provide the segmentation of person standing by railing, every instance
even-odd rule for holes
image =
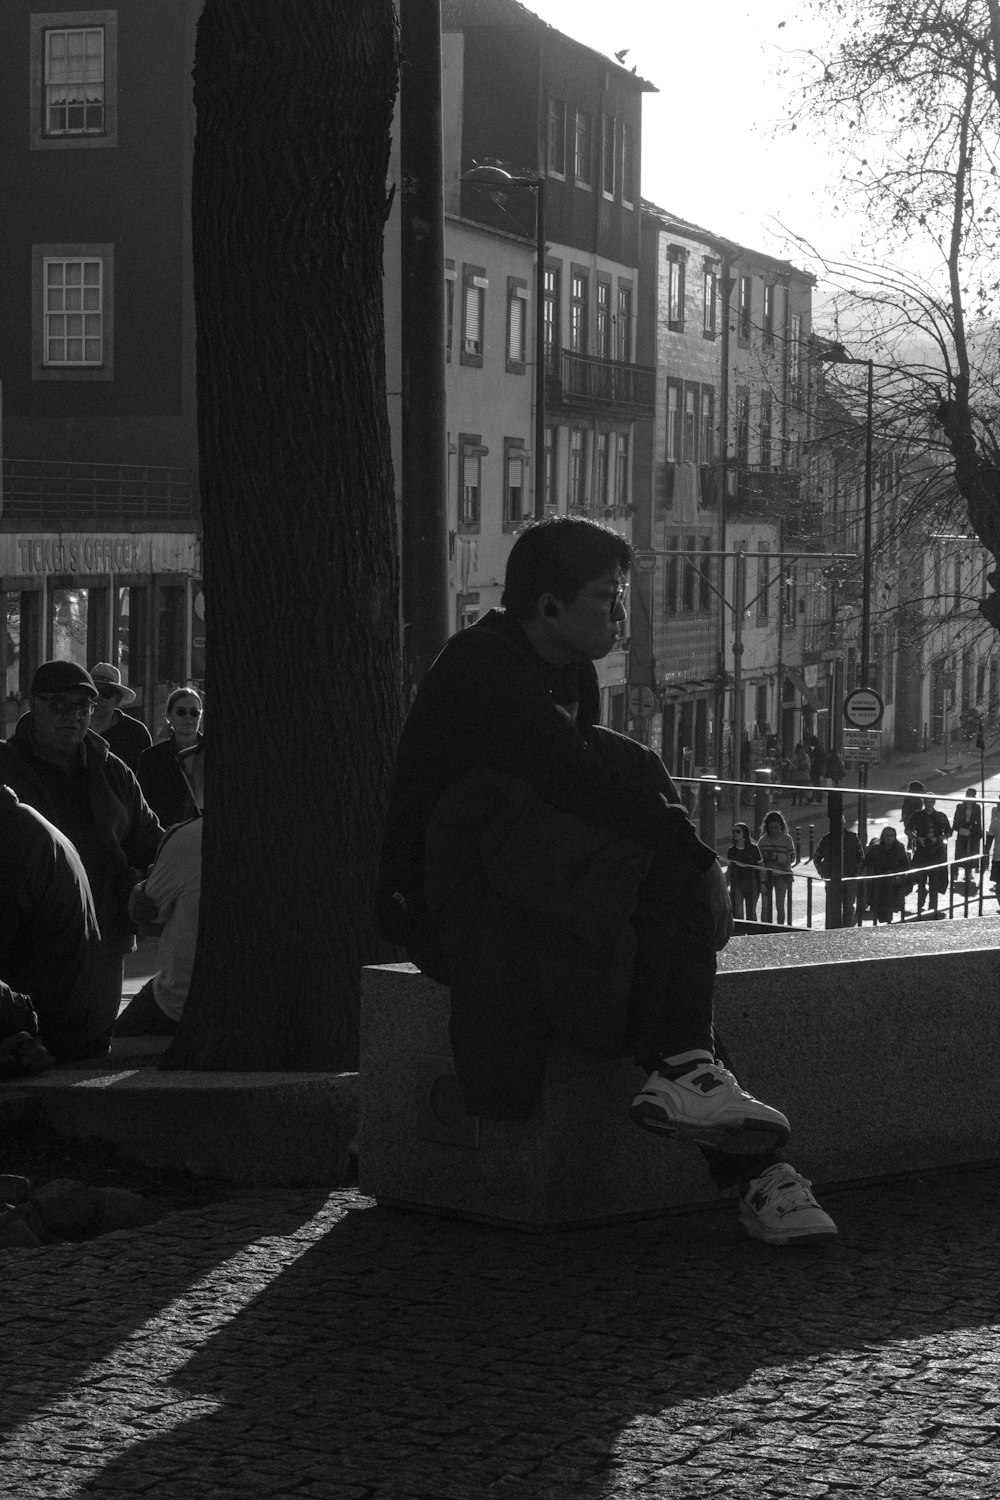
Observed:
[[[887,824],[877,838],[870,842],[866,856],[866,864],[871,875],[876,878],[869,881],[869,902],[875,923],[891,924],[896,911],[905,920],[905,901],[910,882],[908,875],[910,861],[904,843],[898,839],[895,827]]]
[[[978,893],[978,884],[976,878],[983,839],[982,813],[977,798],[976,787],[971,787],[966,790],[965,800],[956,805],[952,821],[952,829],[955,835],[955,862],[952,868],[952,888],[967,897]]]
[[[951,832],[951,823],[944,813],[937,811],[934,797],[924,797],[921,809],[910,820],[909,827],[915,842],[913,869],[923,871],[918,876],[917,916],[921,914],[928,899],[930,912],[937,912],[938,896],[948,890],[947,842]]]
[[[760,894],[761,876],[763,862],[760,848],[752,839],[749,826],[744,821],[733,824],[732,837],[733,841],[727,853],[727,875],[735,919],[756,920],[757,906]]]
[[[798,861],[793,840],[789,834],[783,814],[773,810],[765,816],[758,846],[763,860],[764,878],[762,920],[770,922],[772,918],[782,925],[791,925],[791,896],[793,880],[791,870]]]

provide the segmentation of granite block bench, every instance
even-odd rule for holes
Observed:
[[[1000,918],[871,929],[785,933],[733,939],[721,960],[715,1016],[740,1078],[751,1091],[784,1110],[794,1127],[787,1158],[817,1184],[849,1182],[1000,1159],[1000,1111],[996,1104],[1000,1050]],[[628,1061],[605,1063],[564,1048],[553,1050],[539,1106],[526,1122],[496,1122],[467,1116],[458,1093],[447,1034],[449,992],[406,964],[366,968],[362,983],[359,1186],[383,1204],[540,1229],[645,1217],[719,1200],[698,1151],[642,1133],[628,1119],[627,1106],[643,1075]]]

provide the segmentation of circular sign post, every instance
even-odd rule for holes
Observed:
[[[854,728],[863,729],[873,728],[880,724],[884,713],[884,701],[878,692],[870,688],[856,688],[847,694],[843,701],[843,713],[845,721]]]

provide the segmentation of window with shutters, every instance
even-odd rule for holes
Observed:
[[[671,331],[683,331],[684,322],[685,274],[686,255],[681,247],[671,246],[668,252],[668,326]]]
[[[533,509],[528,490],[527,455],[524,450],[523,440],[519,438],[504,438],[504,451],[505,495],[504,502],[504,528],[510,531],[532,518]]]
[[[569,511],[582,511],[587,507],[587,466],[588,434],[585,429],[571,428],[569,434],[567,502]]]
[[[563,100],[550,98],[548,105],[548,171],[551,176],[564,177],[566,168],[566,106]]]
[[[632,290],[631,285],[619,283],[616,332],[616,358],[623,362],[631,362],[632,354]]]
[[[596,305],[595,312],[596,334],[596,354],[601,358],[610,359],[612,355],[611,285],[609,280],[598,277],[596,284]]]
[[[460,434],[458,445],[458,479],[459,483],[457,513],[459,533],[478,531],[480,527],[483,448],[481,434]]]
[[[524,374],[527,366],[528,296],[527,284],[523,279],[508,277],[506,370],[510,373]]]
[[[572,351],[578,353],[587,353],[588,337],[588,278],[586,272],[574,267],[571,278],[571,284],[569,346]]]
[[[463,269],[463,306],[461,364],[482,368],[485,344],[485,297],[488,284],[484,268],[465,265]]]
[[[456,272],[453,260],[446,260],[445,265],[445,344],[446,362],[450,362],[452,357]]]
[[[604,115],[602,125],[602,191],[606,197],[613,198],[616,184],[616,153],[617,133],[615,116]]]

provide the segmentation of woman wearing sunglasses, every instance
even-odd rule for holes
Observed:
[[[195,689],[185,687],[173,690],[167,699],[165,719],[167,736],[142,754],[138,764],[137,777],[147,801],[165,828],[200,815],[203,804],[203,736],[201,731],[202,701]]]

